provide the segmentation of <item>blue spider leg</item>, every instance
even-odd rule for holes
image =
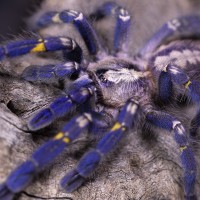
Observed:
[[[188,141],[185,129],[184,128],[180,121],[179,121],[174,117],[166,113],[152,110],[147,113],[146,118],[149,122],[158,127],[161,128],[168,130],[169,132],[173,132],[175,141],[179,145],[180,153],[180,157],[184,171],[184,183],[186,198],[188,200],[195,197],[195,190],[194,192],[196,177],[196,172],[197,170],[195,158],[191,148]]]
[[[28,186],[33,180],[36,175],[37,175],[53,162],[64,150],[68,146],[76,139],[77,139],[82,132],[87,129],[89,125],[92,121],[92,115],[89,113],[84,113],[76,117],[75,117],[66,124],[63,128],[61,132],[57,133],[55,137],[44,144],[37,149],[31,156],[31,157],[12,172],[4,183],[0,185],[0,200],[12,200],[15,194],[20,192]]]
[[[189,95],[193,101],[199,104],[200,104],[200,82],[190,80],[189,76],[180,68],[177,66],[173,64],[169,64],[166,68],[166,71],[170,76],[173,82],[180,86],[182,86],[188,91]],[[191,136],[195,136],[198,128],[200,125],[200,112],[199,110],[191,123],[191,128],[190,132]]]
[[[132,100],[131,100],[127,102],[127,103],[123,108],[118,117],[117,122],[113,125],[111,129],[98,143],[95,149],[92,150],[84,155],[75,169],[74,169],[65,176],[61,181],[61,185],[65,190],[67,192],[71,192],[75,190],[82,185],[82,184],[89,175],[96,169],[103,157],[107,155],[118,143],[124,135],[125,132],[129,130],[132,126],[138,112],[139,107],[137,103],[136,103]]]
[[[200,21],[200,17],[195,15],[193,16],[186,16],[175,19],[173,19],[164,24],[153,36],[144,46],[139,52],[139,55],[142,57],[151,53],[155,51],[155,49],[165,42],[173,38],[178,37],[186,37],[191,38],[192,36],[197,37],[199,37],[200,35],[200,25],[199,27]]]
[[[47,108],[43,109],[33,116],[33,117],[29,122],[28,126],[30,130],[37,130],[45,127],[52,123],[55,120],[60,117],[62,117],[66,115],[68,113],[74,108],[78,105],[82,104],[88,100],[94,94],[95,90],[95,89],[92,85],[88,85],[88,86],[83,87],[76,90],[72,90],[67,96],[62,96],[58,98],[52,103]]]
[[[158,83],[158,95],[159,101],[160,99],[162,103],[168,103],[170,99],[171,99],[173,86],[171,78],[169,73],[168,73],[164,70],[162,71],[161,71],[159,76]]]
[[[25,69],[22,73],[22,78],[28,81],[33,82],[43,82],[47,83],[52,81],[53,80],[61,80],[67,78],[68,78],[73,74],[77,73],[78,74],[80,72],[81,68],[80,64],[79,64],[75,62],[67,61],[67,62],[60,64],[54,65],[36,66],[30,66]]]
[[[190,96],[194,102],[200,103],[200,82],[196,81],[194,81],[190,80],[189,76],[180,68],[178,66],[171,64],[169,64],[166,69],[169,74],[170,74],[172,81],[178,85],[183,86],[188,91]]]
[[[78,44],[73,40],[69,38],[63,37],[46,37],[48,38],[40,39],[32,39],[17,41],[13,41],[4,46],[0,46],[0,60],[2,60],[6,56],[10,58],[26,54],[28,53],[41,52],[51,51],[64,50],[68,52],[70,52],[78,48],[79,49],[79,53],[77,53],[77,56],[82,58],[82,51]]]
[[[73,23],[74,25],[78,30],[84,40],[87,47],[90,53],[94,55],[98,53],[99,50],[102,50],[102,46],[101,46],[98,38],[94,30],[87,20],[83,13],[72,10],[66,10],[59,13],[60,12],[48,12],[41,17],[37,23],[38,26],[40,27],[44,27],[52,23]]]
[[[110,2],[106,2],[108,3],[104,3],[101,7],[97,9],[97,11],[91,14],[90,17],[91,18],[97,20],[99,20],[107,16],[114,15],[116,19],[116,23],[114,37],[114,48],[115,52],[122,51],[126,51],[127,46],[126,41],[127,43],[128,33],[128,32],[130,28],[131,17],[127,10],[124,8],[123,8],[116,4],[118,3]]]

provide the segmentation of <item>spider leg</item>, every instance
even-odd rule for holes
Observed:
[[[127,103],[123,108],[118,117],[117,121],[110,130],[98,143],[95,149],[92,150],[84,155],[75,169],[74,169],[65,176],[61,181],[61,185],[67,192],[71,192],[75,190],[80,186],[81,186],[85,179],[87,177],[96,169],[103,157],[109,153],[117,144],[123,136],[126,131],[130,129],[131,125],[132,126],[138,112],[139,108],[138,104],[136,103],[132,100],[131,100],[127,102]]]
[[[195,191],[194,191],[196,176],[196,162],[194,156],[194,155],[188,141],[185,129],[184,128],[180,121],[179,121],[172,116],[166,113],[152,110],[146,114],[146,118],[149,122],[158,127],[161,128],[168,130],[169,132],[173,131],[174,135],[174,138],[179,147],[181,153],[180,157],[184,171],[184,182],[186,198],[188,200],[195,197]]]
[[[158,83],[158,96],[159,100],[163,101],[162,102],[162,103],[166,103],[169,102],[170,99],[172,95],[172,90],[173,86],[170,74],[164,70],[162,71],[161,72],[159,76]]]
[[[55,137],[44,144],[35,151],[28,160],[23,163],[11,173],[7,179],[0,187],[0,200],[12,200],[15,194],[21,191],[29,185],[37,174],[41,172],[46,167],[51,163],[63,152],[64,148],[72,143],[83,131],[83,130],[87,129],[89,125],[92,121],[92,115],[89,113],[83,113],[83,114],[73,118],[63,127],[62,131],[58,133]]]
[[[66,10],[59,13],[60,12],[48,12],[41,17],[37,23],[38,26],[40,27],[44,27],[52,23],[73,23],[74,25],[78,30],[84,40],[87,47],[90,53],[94,55],[98,53],[99,50],[102,50],[99,40],[94,30],[83,14],[83,13],[77,11],[71,10]]]
[[[189,76],[179,67],[173,64],[169,64],[166,68],[167,73],[170,74],[172,81],[178,85],[183,86],[184,86],[184,88],[188,90],[189,94],[194,102],[200,102],[200,82],[190,80]]]
[[[62,80],[66,78],[66,77],[70,77],[71,75],[76,73],[77,74],[79,73],[81,68],[80,64],[79,64],[75,62],[68,61],[62,64],[53,65],[39,66],[30,66],[25,69],[22,73],[22,78],[28,81],[33,82],[43,82],[47,83],[52,81],[53,80]]]
[[[105,17],[110,15],[114,15],[116,19],[116,23],[114,37],[114,48],[115,52],[121,51],[125,51],[126,53],[127,43],[126,45],[128,34],[128,32],[130,28],[131,17],[127,10],[125,8],[121,7],[114,2],[108,2],[104,4],[99,8],[98,8],[96,12],[92,13],[90,16],[91,19],[99,20]]]
[[[164,24],[153,36],[139,52],[139,54],[142,58],[143,57],[148,54],[154,52],[156,48],[173,38],[179,38],[188,37],[186,38],[193,37],[199,37],[200,33],[200,26],[199,28],[200,21],[200,17],[198,16],[192,15],[194,16],[186,16],[175,19],[173,19]]]
[[[45,127],[52,123],[55,120],[60,117],[64,116],[68,113],[75,107],[78,105],[83,103],[90,98],[94,93],[95,89],[90,83],[90,85],[83,87],[80,88],[76,90],[72,90],[67,96],[62,96],[58,98],[52,103],[51,103],[49,107],[46,108],[41,110],[36,114],[33,117],[29,122],[28,127],[29,125],[30,130],[37,130]]]
[[[78,49],[80,50],[76,51],[77,55],[77,57],[82,58],[82,51],[78,44],[73,40],[69,38],[63,37],[46,37],[48,38],[40,39],[32,39],[17,41],[13,41],[4,46],[0,46],[0,60],[2,60],[6,56],[10,58],[22,55],[29,53],[40,52],[54,51],[61,50],[68,52],[70,52]]]
[[[200,103],[200,82],[190,80],[189,76],[179,67],[173,64],[168,64],[170,65],[167,65],[163,72],[160,73],[164,73],[164,76],[169,77],[170,77],[169,79],[178,85],[184,87],[188,92],[193,101],[198,103],[199,105]],[[200,125],[200,111],[199,111],[194,118],[191,123],[191,131],[190,129],[191,136],[197,135],[196,134],[196,132],[198,128]],[[164,81],[161,81],[159,87],[161,91],[165,86],[166,90],[164,91],[163,89],[162,93],[163,93],[167,92],[171,94],[170,92],[171,88],[171,83],[167,85]]]

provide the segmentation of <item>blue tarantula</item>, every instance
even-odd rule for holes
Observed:
[[[199,64],[200,49],[198,40],[191,40],[200,36],[200,16],[187,16],[172,20],[163,25],[159,31],[150,39],[134,58],[127,55],[126,44],[131,18],[127,10],[112,2],[107,2],[89,16],[89,19],[100,20],[109,15],[115,15],[116,21],[113,50],[110,57],[101,45],[95,32],[85,16],[80,12],[72,10],[66,10],[62,12],[48,12],[38,22],[38,27],[44,27],[53,23],[73,23],[82,37],[92,58],[88,62],[82,58],[82,50],[73,39],[62,37],[50,37],[42,39],[32,39],[9,43],[0,47],[0,59],[14,57],[33,52],[55,51],[59,50],[63,51],[66,62],[58,65],[36,66],[31,66],[25,69],[22,76],[25,80],[33,82],[43,82],[54,79],[62,80],[68,77],[75,77],[75,81],[71,85],[69,93],[65,96],[61,96],[46,108],[40,111],[32,117],[28,125],[30,130],[38,130],[47,126],[57,119],[66,115],[76,108],[80,111],[79,115],[71,119],[55,137],[37,149],[30,158],[13,171],[4,183],[0,184],[0,200],[12,200],[16,193],[20,192],[29,185],[36,175],[52,162],[59,154],[85,131],[93,126],[106,127],[111,123],[104,119],[110,118],[114,123],[99,141],[94,149],[85,154],[76,167],[61,180],[61,185],[67,193],[76,190],[97,167],[101,161],[120,141],[123,136],[137,123],[138,115],[143,114],[147,122],[159,128],[164,129],[172,133],[180,151],[180,157],[184,174],[185,199],[196,199],[195,190],[195,184],[197,169],[196,162],[188,140],[185,128],[177,118],[163,111],[159,111],[153,103],[156,95],[160,102],[167,103],[173,94],[186,93],[196,103],[200,103],[200,82],[190,79],[190,71]],[[200,124],[200,110],[191,123],[191,136],[195,135]]]

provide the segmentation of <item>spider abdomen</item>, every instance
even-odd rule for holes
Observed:
[[[154,67],[155,70],[162,71],[164,67],[170,63],[173,64],[177,65],[183,69],[186,70],[194,68],[199,68],[200,60],[200,43],[199,41],[185,40],[179,40],[170,43],[166,45],[161,46],[156,52],[150,59],[150,66]]]

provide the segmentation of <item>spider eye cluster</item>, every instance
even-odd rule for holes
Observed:
[[[109,86],[111,84],[111,80],[110,82],[107,76],[106,78],[106,73],[110,70],[108,69],[100,69],[96,71],[96,75],[99,80],[101,83],[107,85],[105,86]]]
[[[108,81],[107,77],[106,79],[105,76],[102,74],[100,74],[98,78],[99,78],[99,80],[103,83],[107,83]]]

